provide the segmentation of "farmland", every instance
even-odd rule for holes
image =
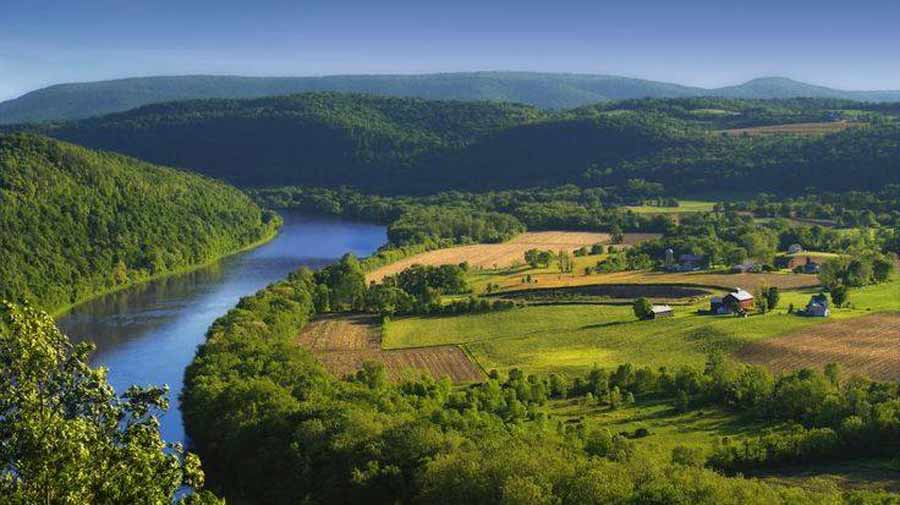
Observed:
[[[783,291],[778,309],[767,314],[741,318],[700,315],[697,311],[708,307],[708,300],[686,301],[676,307],[674,318],[654,321],[636,321],[629,305],[551,305],[529,306],[505,312],[449,317],[413,317],[396,319],[385,326],[384,346],[391,349],[450,344],[464,345],[484,369],[521,367],[534,372],[580,374],[595,366],[613,366],[627,362],[637,365],[661,366],[702,365],[710,351],[737,353],[749,345],[804,331],[813,336],[820,329],[881,311],[900,310],[900,280],[896,279],[888,283],[853,290],[851,296],[852,308],[835,309],[830,319],[806,318],[788,312],[787,307],[801,308],[818,289],[808,288]],[[852,364],[851,357],[834,354],[837,361]]]
[[[896,380],[900,375],[900,313],[877,313],[872,315],[846,320],[841,320],[802,329],[770,340],[752,343],[736,353],[737,358],[750,363],[764,365],[776,372],[786,372],[806,367],[820,368],[829,363],[840,363],[852,372],[880,380]]]
[[[678,200],[679,205],[676,207],[669,207],[642,205],[643,206],[627,206],[625,208],[633,212],[641,214],[681,214],[703,212],[710,212],[714,209],[715,202],[702,200]]]
[[[430,251],[407,258],[378,269],[368,274],[368,281],[379,281],[386,276],[398,273],[414,264],[434,265],[468,263],[475,268],[503,268],[523,263],[524,252],[530,249],[547,249],[555,251],[563,250],[572,251],[581,247],[599,243],[608,243],[610,238],[608,234],[587,232],[544,231],[523,233],[512,240],[498,244],[477,244]],[[647,234],[626,234],[626,243],[639,241],[651,235]]]
[[[555,288],[609,284],[621,285],[628,284],[648,284],[657,285],[664,284],[709,287],[719,289],[728,289],[738,286],[748,289],[754,289],[764,285],[777,287],[782,290],[808,288],[816,286],[820,283],[815,275],[803,275],[778,272],[766,273],[741,273],[735,274],[723,272],[665,272],[644,270],[585,275],[577,270],[573,273],[561,274],[550,269],[538,272],[530,273],[536,288]],[[502,289],[523,289],[521,279],[524,271],[514,271],[504,275],[496,275],[492,281]],[[588,264],[598,261],[593,257],[580,258],[579,266],[583,263]]]
[[[390,351],[382,351],[380,330],[376,319],[367,315],[321,317],[305,327],[297,339],[297,344],[311,351],[330,372],[337,376],[345,376],[357,371],[366,360],[384,363],[389,379],[396,381],[425,372],[435,378],[447,377],[455,382],[468,382],[480,380],[482,376],[481,370],[475,366],[460,348],[452,345]]]
[[[861,123],[852,123],[844,121],[837,121],[833,122],[797,123],[792,124],[774,125],[724,130],[717,131],[717,133],[735,136],[745,135],[750,136],[785,135],[797,135],[806,136],[825,135],[842,131],[848,128],[861,126]]]

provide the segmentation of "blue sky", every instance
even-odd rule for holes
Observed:
[[[517,70],[616,74],[704,86],[734,85],[753,77],[777,75],[848,89],[900,89],[900,2],[864,0],[849,2],[794,0],[740,2],[723,0],[516,1],[416,1],[156,0],[0,0],[0,100],[54,83],[164,74],[318,75],[348,73],[415,73],[479,70]]]

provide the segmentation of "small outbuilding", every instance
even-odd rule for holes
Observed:
[[[812,297],[804,310],[803,315],[810,317],[829,317],[830,313],[828,300],[826,294],[817,294]]]
[[[651,308],[651,319],[669,318],[674,316],[673,309],[668,305],[653,305]]]
[[[789,246],[788,250],[788,254],[797,254],[801,252],[803,252],[804,249],[803,249],[802,245],[796,243]]]

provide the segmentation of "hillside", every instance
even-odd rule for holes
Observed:
[[[196,76],[147,77],[83,83],[60,84],[37,90],[15,99],[0,103],[0,124],[77,119],[123,111],[153,103],[204,98],[249,98],[319,91],[352,92],[394,96],[475,101],[498,101],[523,103],[546,109],[565,109],[598,102],[649,97],[656,98],[711,96],[742,98],[778,98],[801,97],[838,98],[866,101],[900,101],[900,91],[846,91],[810,85],[782,78],[766,78],[753,80],[741,85],[721,88],[704,88],[610,75],[536,73],[522,72],[473,72],[414,75],[346,75],[315,77],[284,77]]]
[[[633,100],[550,113],[530,106],[484,102],[429,101],[327,92],[246,100],[202,100],[153,105],[103,117],[45,126],[10,127],[6,129],[27,129],[88,147],[120,152],[155,163],[194,170],[246,187],[293,185],[351,186],[373,193],[422,193],[453,189],[478,190],[573,183],[583,185],[620,185],[635,177],[663,183],[667,189],[688,192],[715,190],[796,192],[812,186],[821,189],[871,189],[900,181],[900,135],[893,104],[873,105],[831,99],[753,100],[695,98]],[[856,128],[807,128],[796,134],[758,136],[721,133],[726,129],[818,122],[834,124],[834,115],[846,115]]]
[[[56,310],[101,293],[156,276],[202,264],[262,240],[273,233],[279,219],[263,211],[236,189],[206,178],[156,166],[119,155],[93,151],[41,137],[29,135],[0,135],[0,299],[26,300],[46,310]]]

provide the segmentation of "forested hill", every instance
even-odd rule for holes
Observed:
[[[697,98],[631,100],[550,113],[530,106],[484,102],[454,102],[335,93],[315,93],[247,100],[203,100],[153,105],[109,116],[53,125],[20,127],[93,148],[117,151],[156,163],[194,170],[247,187],[291,185],[347,186],[383,193],[420,193],[454,189],[476,190],[566,184],[615,186],[636,178],[663,183],[670,190],[697,192],[709,190],[799,192],[811,187],[823,190],[872,189],[900,181],[900,128],[897,124],[898,104],[875,105],[830,99],[750,100]],[[817,123],[808,135],[727,134],[737,128]]]
[[[123,111],[152,103],[205,98],[250,98],[316,91],[350,92],[435,99],[518,102],[548,109],[563,109],[604,101],[650,97],[657,98],[712,96],[739,98],[780,98],[803,97],[838,98],[865,101],[900,101],[900,91],[847,91],[811,85],[783,78],[764,78],[725,88],[703,88],[609,75],[533,73],[523,72],[472,72],[417,75],[357,75],[273,78],[228,76],[197,76],[147,77],[83,83],[60,84],[37,90],[15,99],[0,103],[0,124],[77,119]]]
[[[239,191],[220,182],[168,168],[162,168],[119,155],[92,151],[36,135],[0,135],[0,300],[26,300],[46,310],[56,310],[83,299],[147,278],[201,264],[259,241],[275,232],[280,220],[274,214],[264,212]]]

